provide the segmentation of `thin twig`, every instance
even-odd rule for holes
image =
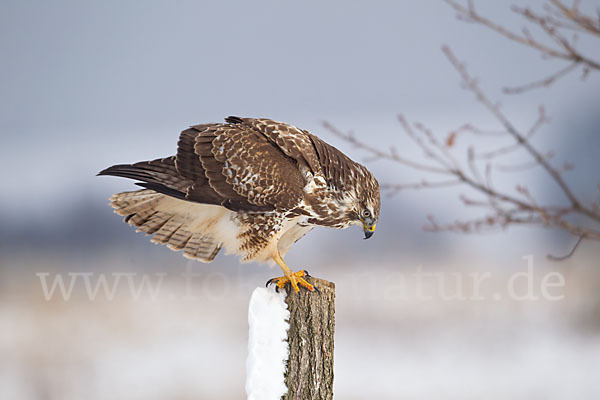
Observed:
[[[520,94],[524,92],[542,87],[547,87],[554,83],[555,81],[564,76],[575,69],[579,65],[576,63],[572,63],[563,68],[551,75],[541,80],[533,82],[519,86],[513,87],[506,87],[502,89],[505,94]]]
[[[555,256],[550,254],[546,255],[549,260],[557,261],[561,261],[566,259],[572,256],[575,252],[580,244],[584,239],[586,235],[580,235],[575,243],[571,249],[566,255],[560,256]]]
[[[331,133],[341,138],[350,143],[354,146],[371,154],[381,159],[387,159],[414,168],[425,171],[441,174],[448,174],[447,170],[433,166],[419,163],[402,157],[392,150],[389,152],[385,152],[361,142],[355,138],[353,134],[345,134],[338,130],[332,125],[325,120],[323,123],[324,128],[328,129]]]
[[[462,181],[457,179],[441,181],[428,181],[424,180],[419,182],[408,183],[402,184],[384,184],[380,186],[383,191],[389,191],[395,193],[403,190],[412,189],[437,188],[450,187],[459,185],[463,183]]]

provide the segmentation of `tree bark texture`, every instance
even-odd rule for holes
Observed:
[[[300,294],[289,291],[286,300],[290,314],[288,337],[290,355],[288,362],[285,380],[289,392],[282,398],[286,400],[305,400],[309,399],[322,400],[329,400],[333,398],[334,336],[335,321],[334,317],[335,309],[335,284],[318,278],[307,278],[320,291],[310,292],[301,289]]]

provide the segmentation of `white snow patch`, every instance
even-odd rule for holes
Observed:
[[[256,288],[251,297],[249,305],[248,320],[249,325],[248,356],[246,364],[246,391],[248,400],[261,400],[280,399],[287,391],[284,379],[286,364],[289,354],[289,348],[287,340],[287,334],[289,327],[289,318],[290,314],[285,303],[285,292],[276,293],[273,288]]]

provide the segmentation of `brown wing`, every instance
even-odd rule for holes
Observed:
[[[363,173],[364,167],[353,161],[339,150],[317,137],[304,130],[299,129],[291,125],[267,119],[260,119],[229,117],[225,121],[235,124],[248,126],[264,135],[268,140],[279,148],[282,152],[296,161],[300,167],[305,166],[314,174],[320,174],[327,180],[328,184],[342,190],[347,186],[352,185],[351,169],[358,174]]]
[[[348,157],[335,147],[330,145],[314,135],[307,133],[313,144],[316,155],[319,161],[322,173],[329,185],[343,191],[350,187],[355,183],[352,178],[352,170],[356,174],[364,174],[363,170],[367,171],[363,166],[355,162]]]
[[[321,172],[321,166],[309,133],[299,129],[292,125],[267,119],[242,118],[229,116],[225,121],[240,126],[249,128],[258,132],[266,138],[287,156],[296,161],[300,168],[305,167],[309,168],[312,173],[316,174]]]
[[[297,161],[283,153],[280,149],[254,128],[246,124],[231,123],[199,125],[182,132],[177,155],[176,166],[181,175],[190,179],[197,179],[202,169],[205,179],[200,185],[195,185],[189,193],[190,199],[195,200],[196,196],[203,196],[206,189],[206,182],[209,188],[224,199],[223,205],[234,210],[258,210],[291,209],[301,201],[305,182],[299,169]]]
[[[175,165],[178,173],[184,178],[189,179],[192,183],[187,189],[185,198],[190,201],[228,206],[233,209],[242,210],[260,209],[250,203],[243,197],[222,182],[225,178],[222,174],[222,166],[217,163],[211,153],[212,143],[219,134],[220,124],[207,124],[196,126],[183,131],[180,135]],[[204,162],[203,162],[200,155],[204,155]]]
[[[194,126],[182,132],[179,138],[177,156],[133,164],[116,165],[103,171],[98,175],[116,175],[141,181],[138,185],[181,199],[200,203],[221,205],[236,211],[265,211],[294,209],[302,199],[305,182],[301,169],[308,168],[313,172],[321,171],[319,159],[309,135],[293,126],[265,119],[257,119],[229,117],[226,124],[206,124]]]

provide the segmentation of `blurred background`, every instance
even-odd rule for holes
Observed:
[[[194,263],[133,231],[107,206],[110,194],[136,188],[131,181],[94,175],[107,166],[174,155],[179,132],[192,124],[221,121],[228,115],[271,118],[307,129],[368,166],[383,184],[420,181],[423,173],[389,163],[365,159],[365,155],[323,127],[324,120],[378,148],[394,145],[403,156],[423,160],[423,153],[405,136],[395,115],[424,123],[442,138],[465,122],[497,130],[499,125],[460,84],[459,76],[440,50],[447,43],[492,99],[498,99],[514,124],[525,130],[535,121],[538,105],[544,104],[551,121],[532,141],[544,151],[553,150],[557,162],[570,161],[576,168],[565,175],[574,192],[588,204],[598,195],[600,74],[569,74],[548,87],[509,97],[501,89],[540,79],[565,66],[561,61],[547,59],[481,26],[458,21],[452,8],[442,1],[299,2],[99,1],[6,1],[0,4],[0,164],[3,176],[0,197],[0,392],[5,399],[237,399],[244,396],[248,301],[253,289],[280,272],[262,265],[239,263],[235,257],[220,255],[213,264]],[[524,226],[481,235],[423,232],[429,213],[444,223],[478,214],[457,199],[467,189],[458,188],[406,191],[384,198],[376,236],[365,242],[359,229],[340,231],[316,229],[291,249],[286,262],[337,284],[336,397],[347,399],[533,399],[600,399],[597,370],[600,353],[600,250],[595,242],[583,241],[573,256],[558,264],[545,256],[568,254],[576,239],[571,234]],[[538,198],[551,203],[565,202],[550,179],[534,174],[505,175],[500,182],[528,185]],[[511,11],[511,1],[477,2],[479,12],[518,32],[525,21]],[[531,281],[519,278],[514,291],[523,293],[531,287],[537,300],[508,298],[507,284],[515,274],[530,271]],[[554,301],[541,295],[541,286],[546,275],[563,276],[564,284],[551,289]],[[110,286],[121,276],[112,296],[100,289],[91,300],[85,278],[92,288],[103,275]],[[72,292],[64,299],[58,286],[47,296],[57,275]],[[475,295],[470,274],[490,274]],[[578,45],[600,59],[597,45],[582,38]],[[523,1],[518,4],[542,11],[545,1]],[[582,8],[594,13],[600,2],[582,1]]]

